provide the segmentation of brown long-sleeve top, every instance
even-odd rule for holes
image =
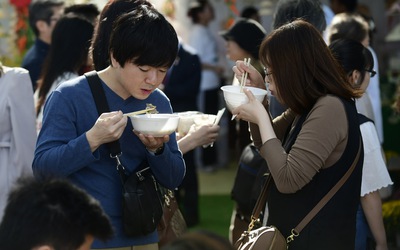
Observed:
[[[321,169],[327,168],[333,165],[341,156],[346,146],[348,133],[348,122],[344,106],[340,99],[332,95],[329,95],[319,98],[316,103],[309,113],[295,142],[290,151],[286,154],[281,142],[285,133],[290,125],[295,124],[300,116],[289,109],[280,116],[273,120],[273,125],[277,138],[268,140],[262,146],[262,142],[259,129],[256,124],[250,124],[250,129],[255,146],[259,148],[261,154],[266,160],[278,190],[283,193],[294,193],[309,183],[315,174]]]

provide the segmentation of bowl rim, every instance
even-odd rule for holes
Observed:
[[[241,86],[235,85],[224,85],[226,86],[221,86],[220,88],[222,91],[231,93],[236,94],[243,94],[235,91],[232,91],[233,88],[237,89],[237,88]],[[250,89],[254,89],[258,91],[260,91],[263,93],[252,93],[255,95],[264,95],[268,94],[268,91],[264,89],[256,87],[248,86],[246,86],[244,87]]]
[[[180,118],[179,115],[171,113],[157,113],[155,114],[142,114],[131,116],[128,117],[135,119],[152,119],[156,118],[160,119],[167,118]]]

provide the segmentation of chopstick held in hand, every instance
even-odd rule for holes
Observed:
[[[244,74],[242,74],[242,75],[240,83],[240,92],[243,93],[243,88],[246,84],[247,79],[248,75],[248,73],[246,70]],[[244,63],[246,66],[250,66],[251,58],[244,58]],[[233,115],[231,119],[232,120],[234,120],[236,117],[236,115]]]
[[[246,70],[244,74],[242,74],[240,85],[240,92],[243,92],[243,88],[246,84],[247,79],[248,75],[248,73]],[[244,58],[244,63],[246,66],[250,66],[251,58]]]

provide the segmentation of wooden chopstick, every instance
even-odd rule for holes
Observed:
[[[147,108],[143,110],[137,111],[132,112],[123,114],[125,116],[133,116],[135,115],[147,113],[155,110],[156,107],[150,107],[152,108]]]
[[[247,80],[248,74],[247,70],[242,76],[240,84],[240,92],[243,92],[243,88],[245,85]],[[251,58],[244,58],[244,63],[246,66],[250,66],[250,64]]]

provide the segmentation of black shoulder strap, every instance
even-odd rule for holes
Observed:
[[[371,119],[362,114],[358,113],[359,124],[361,125],[366,122],[370,122],[374,123],[375,122]]]
[[[99,115],[100,115],[105,112],[109,112],[110,110],[108,104],[102,84],[100,79],[96,71],[92,71],[84,74],[87,79],[94,99],[97,109]],[[117,140],[107,144],[111,152],[112,157],[121,153],[120,145],[118,140]]]
[[[311,110],[310,108],[308,111],[301,115],[296,124],[289,126],[285,136],[282,143],[283,148],[287,151],[285,152],[289,152],[292,147],[293,146],[302,127],[302,126],[308,115]]]

